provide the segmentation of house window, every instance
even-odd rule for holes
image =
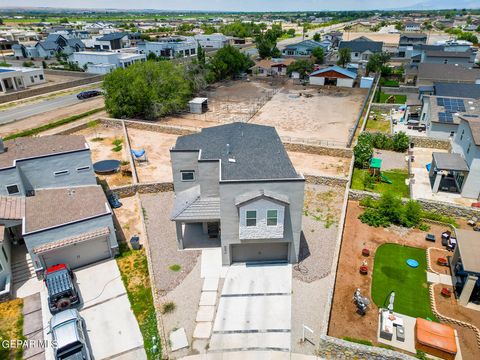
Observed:
[[[194,181],[195,179],[194,171],[192,170],[189,170],[185,171],[181,171],[181,180],[184,181]]]
[[[8,263],[9,260],[6,252],[4,246],[2,246],[2,252],[7,263]]]
[[[359,56],[359,53],[357,52],[355,52],[354,56],[357,57]]]
[[[11,185],[7,185],[6,188],[9,195],[18,194],[20,192],[18,186],[19,185],[13,184]]]
[[[463,138],[465,130],[463,128],[461,135],[460,140],[463,140]]]
[[[471,146],[471,143],[469,143],[467,150],[467,154],[469,154]]]
[[[276,210],[267,210],[267,226],[276,226],[278,222],[278,211]]]
[[[452,131],[450,133],[450,137],[453,137],[455,133],[456,132]]]
[[[76,169],[78,173],[79,172],[84,172],[90,170],[90,166],[82,166],[84,167],[80,167]]]
[[[256,226],[256,222],[257,212],[253,210],[249,211],[246,211],[246,226]]]
[[[64,170],[60,171],[54,172],[54,176],[62,176],[67,175],[69,174],[69,170]]]

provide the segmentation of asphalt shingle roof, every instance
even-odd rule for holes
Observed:
[[[296,172],[274,127],[253,124],[239,123],[235,123],[202,129],[200,133],[178,137],[174,150],[201,150],[201,160],[221,160],[221,180],[250,180],[297,179],[301,178]],[[228,161],[235,158],[235,162]]]
[[[371,41],[357,41],[353,40],[355,41],[341,41],[339,45],[339,49],[347,48],[351,50],[353,52],[360,52],[360,53],[364,52],[368,50],[372,52],[373,53],[381,52],[383,47],[383,42]]]
[[[109,41],[121,39],[126,35],[128,34],[124,32],[115,32],[113,33],[106,34],[100,38],[99,38],[96,40],[103,41]]]
[[[429,79],[439,81],[461,81],[469,83],[474,83],[476,79],[480,79],[480,71],[475,69],[468,69],[464,67],[460,66],[456,66],[453,64],[422,63],[418,65],[418,79]]]
[[[435,162],[436,166],[439,170],[464,171],[469,171],[468,165],[465,160],[460,154],[452,153],[447,153],[433,152],[432,155]]]
[[[434,87],[435,95],[438,96],[469,98],[480,99],[480,84],[473,84],[453,83],[435,82]]]
[[[322,48],[325,47],[325,44],[312,40],[305,40],[295,44],[291,44],[286,46],[286,49],[294,49],[300,46],[304,46],[309,48],[322,47]]]

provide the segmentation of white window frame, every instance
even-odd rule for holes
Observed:
[[[257,225],[257,211],[255,210],[246,210],[245,215],[245,225],[248,227],[256,227]],[[253,218],[248,216],[250,212],[255,214],[255,217]],[[255,222],[253,225],[249,225],[249,220],[253,220]]]
[[[278,224],[278,210],[276,209],[268,209],[266,213],[266,218],[267,226],[277,226]],[[275,216],[274,218],[270,216],[269,217],[269,212],[275,212]],[[269,220],[272,220],[275,219],[275,224],[269,224]]]
[[[68,170],[62,170],[54,172],[54,176],[56,177],[60,176],[64,176],[69,175],[70,171]]]
[[[13,195],[21,193],[20,192],[20,186],[19,188],[18,184],[7,184],[9,185],[5,185],[6,191],[7,189],[7,194],[9,195]],[[10,187],[11,186],[16,186],[18,191],[14,193],[10,193],[8,189],[8,187]]]
[[[195,171],[193,170],[182,170],[180,171],[181,175],[181,181],[188,182],[195,181]],[[184,179],[184,174],[190,174],[190,172],[193,176],[193,178],[191,179]]]
[[[83,167],[79,167],[75,170],[80,173],[81,172],[85,172],[89,170],[90,170],[90,166],[81,166]]]

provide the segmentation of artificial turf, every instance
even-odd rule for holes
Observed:
[[[426,273],[427,266],[426,251],[422,249],[393,244],[383,244],[376,250],[374,262],[372,281],[372,298],[375,304],[381,308],[386,308],[389,303],[389,298],[392,291],[395,291],[394,310],[395,312],[413,317],[428,318],[432,320],[436,320],[430,306],[429,295]],[[407,259],[416,259],[420,265],[416,268],[411,268],[406,263]]]

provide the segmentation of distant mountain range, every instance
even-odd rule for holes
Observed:
[[[396,8],[398,10],[423,10],[446,9],[464,9],[462,8],[471,9],[475,9],[480,8],[480,0],[427,0],[420,2],[417,4],[406,7]]]

